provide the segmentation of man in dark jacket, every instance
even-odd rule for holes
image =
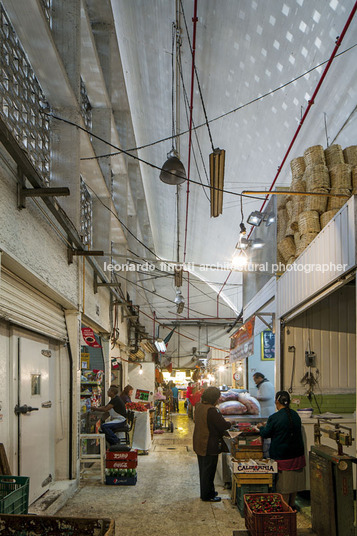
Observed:
[[[198,458],[200,482],[200,496],[203,501],[216,502],[221,501],[221,497],[218,497],[214,487],[214,479],[218,461],[218,455],[221,451],[220,444],[222,437],[226,430],[230,428],[230,423],[226,421],[216,407],[220,394],[219,388],[214,387],[209,387],[202,393],[201,402],[196,405],[194,418],[195,422],[195,426],[193,436],[193,448]]]

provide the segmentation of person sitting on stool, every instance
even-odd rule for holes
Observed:
[[[109,412],[110,422],[102,423],[100,431],[105,434],[107,442],[111,445],[118,444],[120,439],[113,433],[124,428],[126,421],[127,414],[124,402],[118,395],[118,388],[112,384],[108,390],[107,394],[110,399],[106,406],[98,406],[100,407],[91,406],[92,411],[97,411],[105,413]]]

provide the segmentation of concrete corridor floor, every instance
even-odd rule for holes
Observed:
[[[230,491],[220,486],[215,487],[222,499],[220,503],[210,503],[202,502],[199,497],[199,484],[197,459],[192,449],[192,440],[193,422],[185,415],[173,414],[174,433],[166,431],[160,435],[154,435],[153,446],[148,455],[139,456],[137,469],[138,477],[136,486],[105,486],[94,480],[82,480],[79,490],[56,515],[63,516],[115,518],[116,536],[232,536],[233,532],[244,529],[245,523],[237,508],[231,504]],[[308,527],[311,523],[302,515],[298,513],[298,526]]]

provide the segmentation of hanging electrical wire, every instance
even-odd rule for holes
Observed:
[[[92,132],[78,124],[74,122],[59,116],[49,113],[45,112],[41,109],[41,113],[56,120],[63,122],[72,126],[84,132],[85,132],[93,138],[95,138],[104,143],[112,147],[117,149],[131,158],[137,161],[145,164],[151,167],[160,171],[162,170],[162,168],[154,164],[136,156],[131,154],[125,150],[120,150],[117,146],[99,136],[96,135]],[[242,193],[234,192],[209,185],[206,185],[200,182],[190,179],[190,183],[196,184],[205,188],[212,190],[218,190],[221,192],[225,193],[239,197],[247,197],[251,199],[264,200],[264,197],[253,196]],[[171,137],[167,138],[171,140]],[[185,179],[186,182],[189,179]]]
[[[289,81],[245,103],[207,121],[209,124],[241,110],[281,90],[294,83],[300,79],[308,75],[315,70],[328,63],[329,60],[326,60],[308,70]],[[127,152],[136,151],[146,148],[151,147],[164,142],[170,140],[172,136],[169,136],[144,145],[128,149],[126,149]],[[118,155],[122,153],[127,154],[124,150],[115,147],[118,152],[99,155],[91,157],[84,157],[80,160],[90,160],[109,157]],[[337,58],[352,50],[353,48],[357,47],[357,43],[336,55],[335,58]],[[205,126],[206,126],[206,121],[194,127],[195,131]],[[186,135],[189,131],[187,130],[177,134],[176,132],[175,137]]]
[[[205,124],[206,124],[209,136],[212,149],[213,152],[214,150],[214,146],[211,132],[207,115],[201,87],[195,62],[194,64],[194,70],[201,101],[205,119]],[[186,33],[190,49],[191,55],[192,56],[193,55],[193,51],[192,47],[185,14],[182,2],[182,0],[180,0],[180,3],[183,17],[185,25]]]
[[[182,68],[181,55],[179,58],[179,69],[181,82],[184,94],[184,99],[185,109],[187,124],[189,124],[189,119],[188,115],[189,103],[187,92],[185,85],[183,75]],[[203,167],[206,176],[207,184],[209,183],[208,175],[203,156],[197,133],[195,126],[194,120],[192,119],[193,128],[198,149],[200,154]],[[192,145],[192,150],[199,179],[203,187],[203,183],[201,177],[195,152]],[[210,199],[208,196],[204,187],[203,188],[204,194],[210,203]]]

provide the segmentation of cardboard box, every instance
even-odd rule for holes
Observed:
[[[273,460],[259,461],[259,463],[254,463],[254,459],[252,460],[247,460],[235,461],[233,458],[232,463],[232,472],[240,474],[240,473],[259,474],[272,474],[278,472],[278,467],[277,462]]]

